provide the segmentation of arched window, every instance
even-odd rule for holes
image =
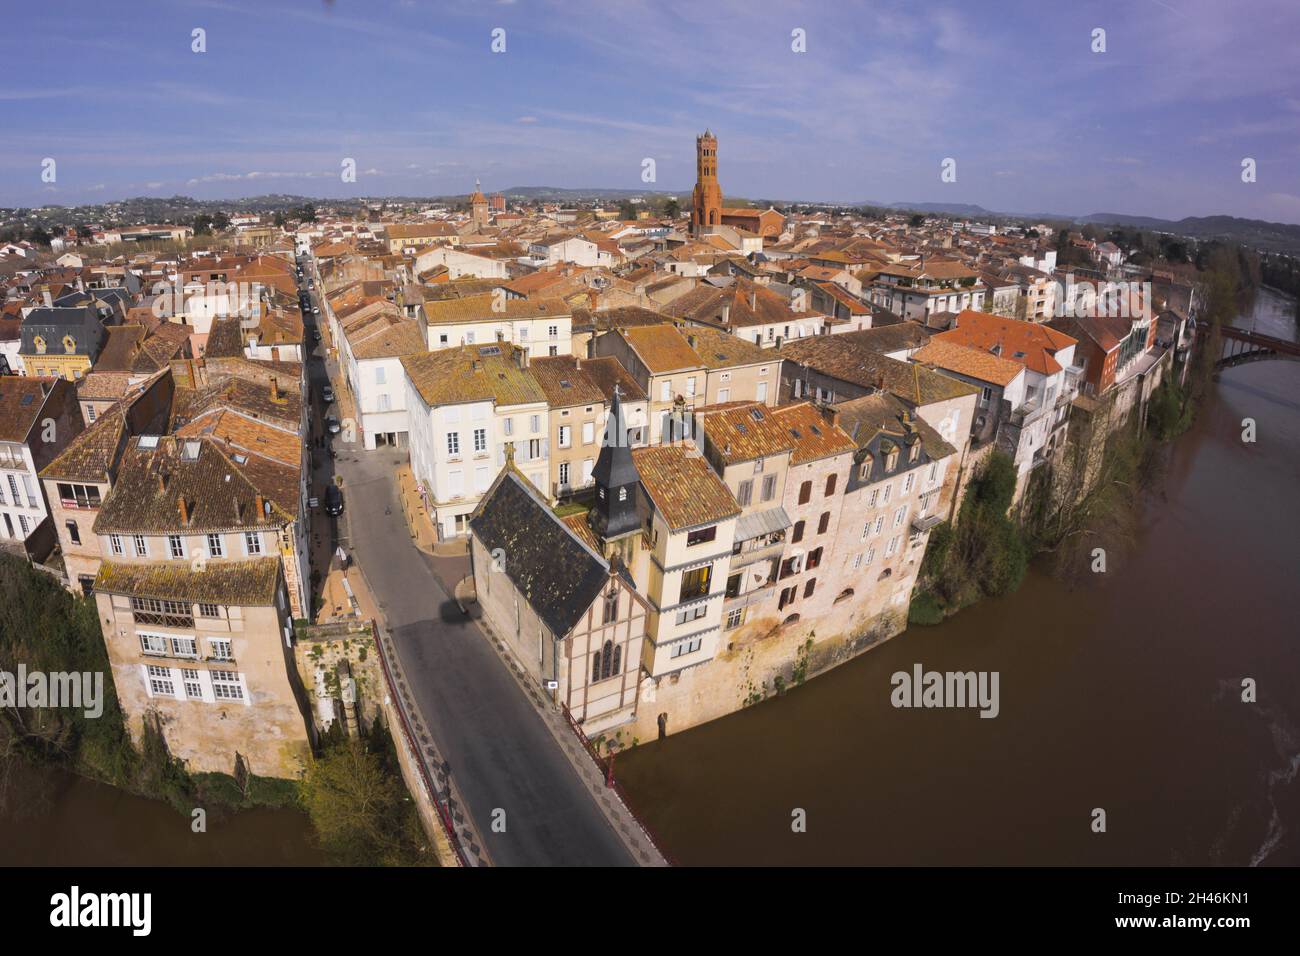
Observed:
[[[605,679],[611,676],[613,664],[613,659],[614,649],[612,641],[605,641],[600,657],[601,661],[600,675],[600,679]]]
[[[592,674],[591,678],[593,683],[601,679],[600,675],[601,669],[602,655],[600,651],[598,651],[593,655]]]
[[[614,647],[613,657],[613,661],[611,669],[612,676],[616,676],[621,673],[621,646]]]

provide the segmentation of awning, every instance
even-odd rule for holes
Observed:
[[[788,528],[793,524],[781,505],[774,508],[741,516],[736,523],[735,541],[741,542]]]

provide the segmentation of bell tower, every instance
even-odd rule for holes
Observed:
[[[721,225],[722,192],[717,177],[717,139],[707,130],[697,138],[697,182],[693,190],[691,224],[692,234],[699,235],[708,228]]]
[[[640,520],[637,509],[637,497],[639,474],[633,461],[629,444],[619,390],[616,385],[606,426],[604,442],[592,472],[596,493],[595,503],[588,515],[592,531],[603,542],[607,558],[614,550],[624,551],[619,540],[640,531]]]

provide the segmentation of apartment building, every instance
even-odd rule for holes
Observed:
[[[547,396],[530,370],[527,351],[507,343],[499,345],[468,345],[400,357],[405,380],[411,466],[427,508],[442,541],[466,535],[469,518],[505,463],[507,448],[511,448],[515,465],[535,488],[549,487],[551,444]]]
[[[429,351],[472,345],[504,343],[519,347],[532,356],[572,354],[572,309],[559,298],[513,299],[500,292],[453,299],[425,301],[421,308],[424,336]]]
[[[357,436],[366,450],[378,447],[406,447],[409,429],[405,376],[401,362],[402,356],[425,352],[424,340],[417,322],[402,317],[396,306],[384,299],[345,314],[338,320],[342,333],[336,340],[339,364],[347,389],[352,394]]]
[[[73,385],[65,379],[50,376],[34,377],[0,376],[0,547],[43,561],[53,549],[58,536],[52,525],[52,512],[39,480],[39,472],[83,431],[83,421]]]

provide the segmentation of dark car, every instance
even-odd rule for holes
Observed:
[[[341,426],[338,420],[332,416],[325,418],[325,425],[328,433],[332,435],[337,434],[341,431]]]
[[[342,493],[337,485],[331,484],[326,488],[325,499],[325,509],[326,513],[332,516],[337,516],[341,515],[344,509],[344,505]]]
[[[332,403],[335,399],[335,394],[332,385],[326,384],[322,390],[322,398],[327,403]]]
[[[319,342],[323,339],[319,328],[312,328],[312,334],[314,341]]]

